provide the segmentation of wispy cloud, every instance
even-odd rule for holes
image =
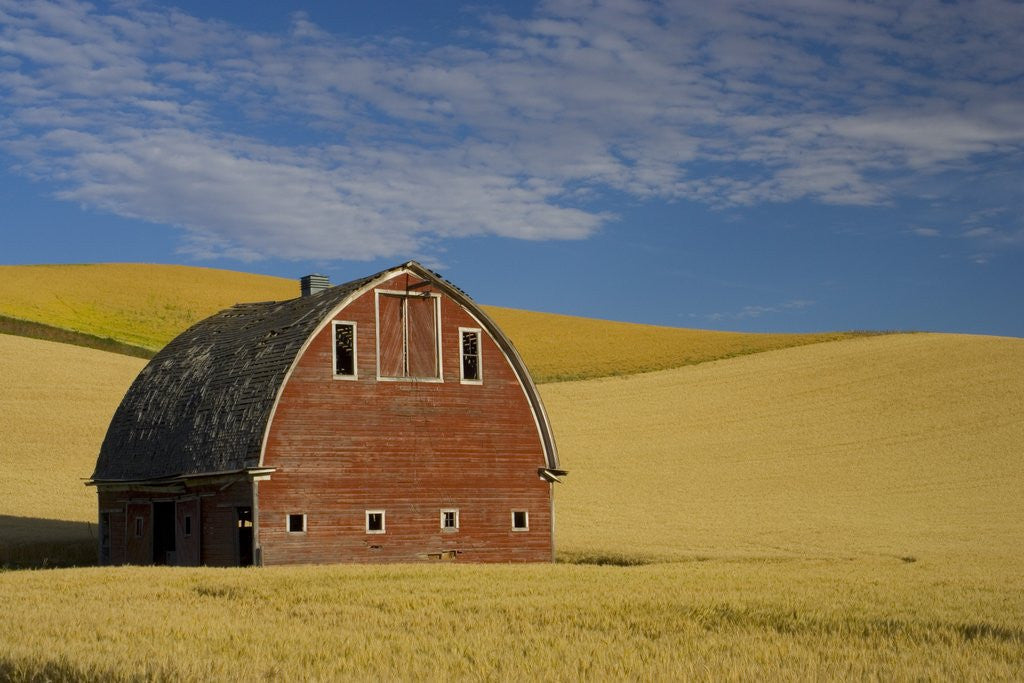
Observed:
[[[1009,249],[1018,249],[1024,247],[1024,216],[1003,206],[978,211],[964,220],[962,236],[976,248],[984,249],[984,253],[972,255],[971,260],[980,265],[987,264],[995,253]]]
[[[941,172],[984,173],[985,159],[1024,156],[1023,8],[1017,3],[987,0],[963,6],[935,1],[899,8],[847,1],[754,3],[743,0],[709,4],[618,0],[590,3],[556,0],[544,3],[527,19],[479,15],[462,44],[426,45],[389,38],[342,41],[299,14],[281,34],[258,34],[144,3],[101,10],[83,3],[0,0],[0,142],[23,174],[58,185],[61,197],[120,215],[183,227],[190,253],[244,258],[370,258],[425,250],[436,239],[486,234],[527,239],[585,239],[615,216],[600,199],[612,191],[643,200],[689,199],[719,207],[808,199],[835,204],[880,204],[914,190],[914,179]]]
[[[802,310],[813,306],[816,302],[809,300],[790,300],[783,303],[774,305],[748,305],[735,312],[717,312],[700,316],[712,321],[741,320],[757,318],[767,315],[778,314]]]
[[[1011,230],[997,229],[986,226],[982,226],[969,229],[963,233],[964,237],[982,241],[991,245],[996,245],[1015,246],[1024,245],[1024,229]]]

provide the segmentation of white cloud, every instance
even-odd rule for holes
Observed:
[[[718,312],[704,315],[704,317],[712,321],[737,320],[756,318],[771,314],[779,314],[792,311],[799,311],[813,306],[816,302],[809,300],[797,299],[774,305],[748,305],[735,312]]]
[[[988,226],[980,226],[966,230],[963,234],[964,237],[978,240],[992,247],[1007,246],[1024,246],[1024,228],[1012,229],[998,229]]]
[[[424,45],[393,39],[340,40],[297,13],[287,30],[268,36],[146,4],[127,4],[110,11],[82,3],[0,0],[0,110],[7,114],[0,141],[26,174],[59,185],[60,196],[117,214],[184,227],[191,252],[207,255],[361,258],[408,254],[440,238],[487,234],[526,239],[573,239],[588,237],[614,216],[600,200],[610,189],[644,200],[690,199],[719,207],[809,199],[832,204],[877,205],[914,190],[914,180],[939,172],[984,173],[984,158],[1024,155],[1024,96],[1021,91],[1024,8],[1009,1],[983,0],[968,8],[934,1],[901,9],[840,0],[706,3],[545,1],[529,19],[484,16],[465,45]]]

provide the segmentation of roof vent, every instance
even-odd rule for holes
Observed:
[[[330,282],[328,277],[320,274],[311,274],[302,277],[300,280],[301,286],[301,295],[304,297],[312,295],[331,287]]]

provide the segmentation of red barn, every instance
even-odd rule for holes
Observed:
[[[548,419],[536,387],[510,340],[465,293],[414,261],[368,277],[331,288],[321,276],[303,277],[303,296],[287,301],[236,305],[194,325],[160,351],[138,376],[113,417],[90,482],[99,492],[100,564],[249,565],[300,563],[456,560],[481,562],[550,561],[553,556],[553,484],[562,475]]]

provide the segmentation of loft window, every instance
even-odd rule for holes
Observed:
[[[357,379],[356,362],[356,323],[346,321],[334,321],[333,328],[334,349],[333,353],[334,363],[334,378]]]
[[[529,527],[528,511],[520,510],[512,511],[512,529],[515,531],[527,531]]]
[[[290,533],[305,533],[306,529],[306,514],[287,514],[287,531]]]
[[[480,353],[480,329],[460,328],[461,381],[468,383],[478,383],[482,381],[482,373]]]
[[[381,534],[385,533],[385,510],[367,510],[365,520],[366,533],[371,534]]]
[[[412,294],[377,291],[377,304],[378,376],[383,379],[412,379],[439,380],[441,376],[439,336],[440,296],[433,294]]]
[[[442,509],[440,512],[440,526],[443,531],[457,531],[459,528],[459,513],[458,509]]]

